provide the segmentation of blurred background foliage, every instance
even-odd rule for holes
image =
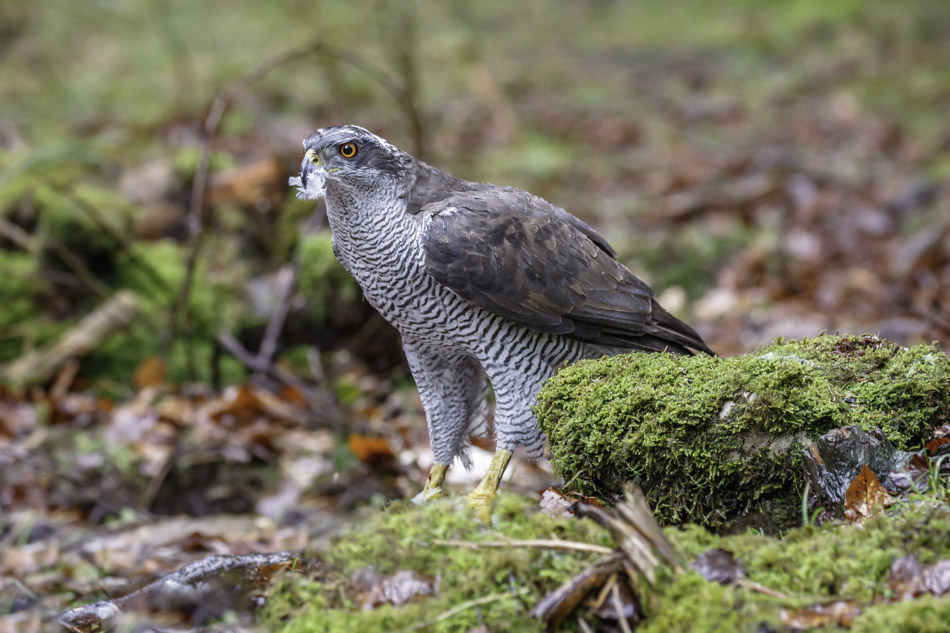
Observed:
[[[297,371],[307,350],[348,349],[377,371],[402,367],[394,333],[360,299],[358,290],[333,260],[321,207],[297,201],[285,183],[300,162],[300,141],[315,128],[340,123],[358,123],[459,177],[527,188],[594,224],[619,250],[623,261],[652,284],[666,306],[692,322],[720,353],[737,353],[780,336],[809,336],[827,330],[879,332],[902,343],[947,338],[950,326],[944,305],[950,286],[950,7],[944,0],[880,1],[568,0],[409,2],[109,0],[0,3],[0,364],[13,361],[55,340],[119,288],[137,292],[144,312],[84,357],[76,383],[121,394],[145,359],[162,357],[172,380],[240,381],[246,370],[214,341],[224,331],[256,351],[281,304],[290,310],[274,353]],[[194,188],[201,183],[206,162],[209,185],[195,203]],[[225,104],[220,124],[208,113]]]

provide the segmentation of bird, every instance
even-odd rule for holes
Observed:
[[[470,437],[488,434],[489,384],[494,393],[494,453],[487,471],[467,501],[484,523],[490,522],[492,503],[514,450],[522,445],[529,459],[541,458],[545,441],[531,407],[543,383],[560,368],[574,362],[633,351],[714,354],[696,331],[660,307],[651,288],[621,263],[611,245],[585,222],[544,199],[515,188],[463,180],[431,166],[360,126],[342,125],[318,129],[303,141],[304,152],[299,175],[288,180],[301,200],[325,199],[334,256],[361,286],[365,299],[398,330],[409,366],[423,404],[434,462],[418,502],[441,496],[447,470],[456,459],[470,470]]]

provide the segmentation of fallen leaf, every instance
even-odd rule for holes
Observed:
[[[583,503],[594,505],[601,507],[601,504],[595,499],[572,492],[565,493],[554,487],[549,487],[541,492],[541,499],[539,503],[541,511],[550,516],[579,516],[577,509],[577,503]]]
[[[857,476],[851,483],[846,492],[845,506],[847,510],[851,510],[857,514],[859,519],[871,517],[874,513],[876,507],[887,507],[890,503],[890,497],[872,470],[865,463]]]
[[[375,607],[386,603],[399,606],[408,602],[417,596],[434,594],[435,590],[432,581],[424,578],[411,571],[404,570],[390,576],[381,576],[372,566],[356,571],[350,579],[351,587],[356,593],[356,600],[360,603],[362,610],[370,610]]]
[[[886,579],[889,588],[902,600],[909,600],[921,594],[928,593],[940,596],[950,591],[950,559],[939,561],[931,565],[926,566],[922,564],[912,554],[897,559],[893,562],[888,572]]]
[[[886,577],[886,582],[889,588],[902,600],[909,600],[919,593],[920,580],[924,567],[912,554],[897,559],[892,563]]]
[[[212,205],[228,204],[255,207],[262,211],[274,209],[281,202],[286,179],[283,167],[279,161],[273,158],[266,158],[250,164],[227,169],[213,175],[208,192],[208,202]]]
[[[929,441],[925,446],[926,450],[931,454],[936,454],[940,447],[945,444],[950,443],[950,438],[944,437],[939,437]]]
[[[146,387],[156,386],[164,383],[167,373],[167,367],[164,361],[157,356],[150,356],[141,362],[135,370],[133,377],[133,381],[137,389],[142,389]]]
[[[733,552],[719,548],[711,548],[698,556],[695,562],[690,564],[690,568],[697,571],[708,581],[717,582],[724,585],[732,584],[745,577],[744,568],[742,562],[735,558]]]
[[[814,605],[806,608],[794,610],[780,610],[780,617],[783,624],[791,629],[807,629],[821,627],[832,624],[848,628],[861,611],[860,605],[853,601],[836,601],[831,603]]]
[[[388,441],[384,438],[379,437],[365,436],[358,433],[351,433],[347,440],[347,444],[350,451],[361,461],[365,463],[376,463],[393,459],[394,455]]]

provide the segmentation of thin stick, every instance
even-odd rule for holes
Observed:
[[[753,581],[746,579],[740,579],[735,583],[736,585],[750,590],[762,594],[777,598],[787,598],[788,596],[781,592],[762,585]]]
[[[460,604],[440,614],[433,619],[429,621],[419,623],[406,628],[401,629],[396,633],[404,633],[429,627],[454,616],[468,609],[509,598],[517,597],[518,593],[505,592],[471,600]]]
[[[530,547],[544,549],[558,549],[603,554],[610,554],[616,551],[607,547],[593,544],[555,539],[512,540],[498,541],[488,541],[476,543],[466,541],[434,539],[432,543],[438,545],[460,547],[476,550],[482,547],[493,547],[497,548],[512,547]]]
[[[591,606],[591,610],[595,611],[601,607],[606,599],[609,592],[617,581],[617,573],[613,571],[602,587],[597,597]]]
[[[181,313],[185,330],[190,329],[190,296],[201,243],[205,198],[208,181],[212,140],[228,107],[234,99],[273,70],[283,65],[294,62],[314,54],[320,54],[347,64],[372,78],[404,108],[410,120],[414,119],[414,103],[406,101],[403,88],[391,77],[379,68],[346,50],[329,47],[321,41],[315,41],[303,46],[287,50],[265,61],[250,70],[216,95],[200,130],[200,156],[196,166],[189,206],[187,252],[184,276],[177,300],[173,305],[170,319],[169,342],[174,344],[180,330],[179,319]],[[185,348],[189,373],[195,373],[192,345]]]
[[[336,430],[340,428],[342,421],[342,416],[333,403],[305,383],[291,372],[276,365],[271,361],[249,352],[246,348],[229,333],[223,331],[218,333],[216,340],[221,347],[231,354],[249,370],[268,374],[282,384],[292,387],[298,391],[307,403],[310,415],[318,421],[327,423]]]
[[[612,589],[612,594],[613,604],[617,614],[619,622],[624,633],[632,633],[626,618],[623,613],[623,606],[621,600],[619,584],[620,583],[614,582]]]

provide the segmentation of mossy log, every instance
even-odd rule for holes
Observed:
[[[947,421],[950,404],[950,359],[935,345],[920,344],[907,349],[873,336],[826,336],[800,341],[780,341],[760,351],[732,358],[636,353],[580,363],[565,369],[547,382],[538,397],[536,412],[542,428],[549,438],[555,472],[564,477],[568,489],[608,500],[620,495],[624,482],[638,481],[661,523],[695,523],[719,529],[739,529],[751,525],[775,532],[801,522],[801,501],[806,478],[802,465],[802,448],[830,430],[851,424],[867,430],[877,428],[898,449],[917,449],[935,428]]]

